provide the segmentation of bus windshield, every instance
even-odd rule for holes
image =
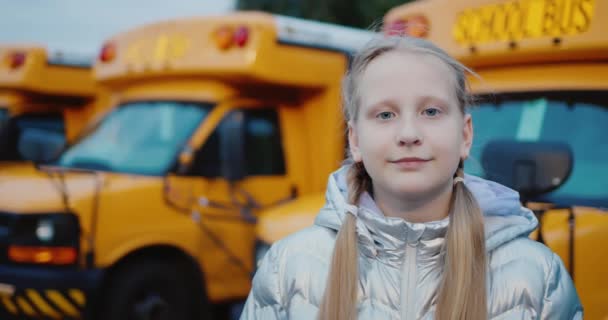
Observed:
[[[474,125],[475,135],[470,158],[465,166],[465,172],[483,177],[485,173],[480,163],[482,151],[487,142],[496,139],[510,139],[520,141],[557,141],[567,143],[573,152],[574,159],[572,172],[565,184],[543,199],[563,204],[601,206],[608,205],[608,170],[603,169],[608,160],[608,92],[565,92],[545,92],[509,94],[487,97],[481,97],[480,103],[471,110]]]
[[[168,171],[174,163],[179,151],[212,108],[212,104],[170,101],[155,101],[151,102],[137,102],[129,103],[119,106],[106,117],[93,132],[68,149],[61,157],[58,162],[59,166],[147,175],[162,175]]]

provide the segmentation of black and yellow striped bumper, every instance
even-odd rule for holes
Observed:
[[[0,300],[5,311],[11,315],[17,317],[42,318],[63,319],[67,317],[75,319],[79,319],[84,316],[83,312],[86,304],[86,299],[84,293],[78,289],[71,289],[67,291],[53,290],[44,290],[27,289],[17,292],[11,296],[2,296]]]
[[[55,319],[78,319],[89,318],[92,313],[92,302],[102,273],[97,270],[76,270],[46,269],[38,267],[6,266],[0,266],[0,319],[48,318]]]

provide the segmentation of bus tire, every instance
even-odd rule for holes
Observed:
[[[192,276],[187,267],[182,264],[156,260],[143,260],[122,267],[112,278],[103,298],[104,302],[101,306],[101,319],[130,320],[201,319],[201,315],[206,310],[201,310],[202,298],[195,282],[196,277]]]

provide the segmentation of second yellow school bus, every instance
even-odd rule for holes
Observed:
[[[593,0],[514,0],[508,1],[486,0],[425,0],[403,5],[390,10],[385,16],[384,25],[386,32],[426,38],[443,48],[475,71],[480,77],[471,77],[472,92],[478,97],[477,107],[472,110],[475,130],[475,136],[471,159],[467,160],[466,171],[473,174],[488,176],[483,163],[483,154],[486,147],[500,140],[541,145],[560,143],[568,147],[573,158],[572,170],[564,181],[555,176],[555,190],[527,200],[537,202],[528,204],[538,213],[541,224],[537,236],[561,256],[573,278],[585,310],[585,319],[608,319],[608,307],[608,219],[608,106],[608,2]],[[262,213],[257,228],[259,241],[257,257],[261,258],[271,243],[310,224],[325,201],[320,194],[307,196],[288,204]]]
[[[27,156],[36,152],[35,144],[44,143],[49,151],[53,143],[58,151],[69,141],[73,141],[84,128],[96,112],[100,111],[106,98],[95,83],[92,72],[92,58],[59,52],[50,52],[43,47],[32,45],[6,45],[0,45],[0,162],[14,162],[29,160]],[[46,140],[37,142],[35,137],[42,137]],[[53,155],[40,155],[47,157],[50,161]]]

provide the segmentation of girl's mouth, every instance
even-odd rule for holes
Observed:
[[[400,169],[405,170],[417,170],[424,166],[427,162],[431,161],[432,159],[421,158],[415,157],[406,157],[395,160],[389,160],[389,163],[391,163],[395,165]]]

